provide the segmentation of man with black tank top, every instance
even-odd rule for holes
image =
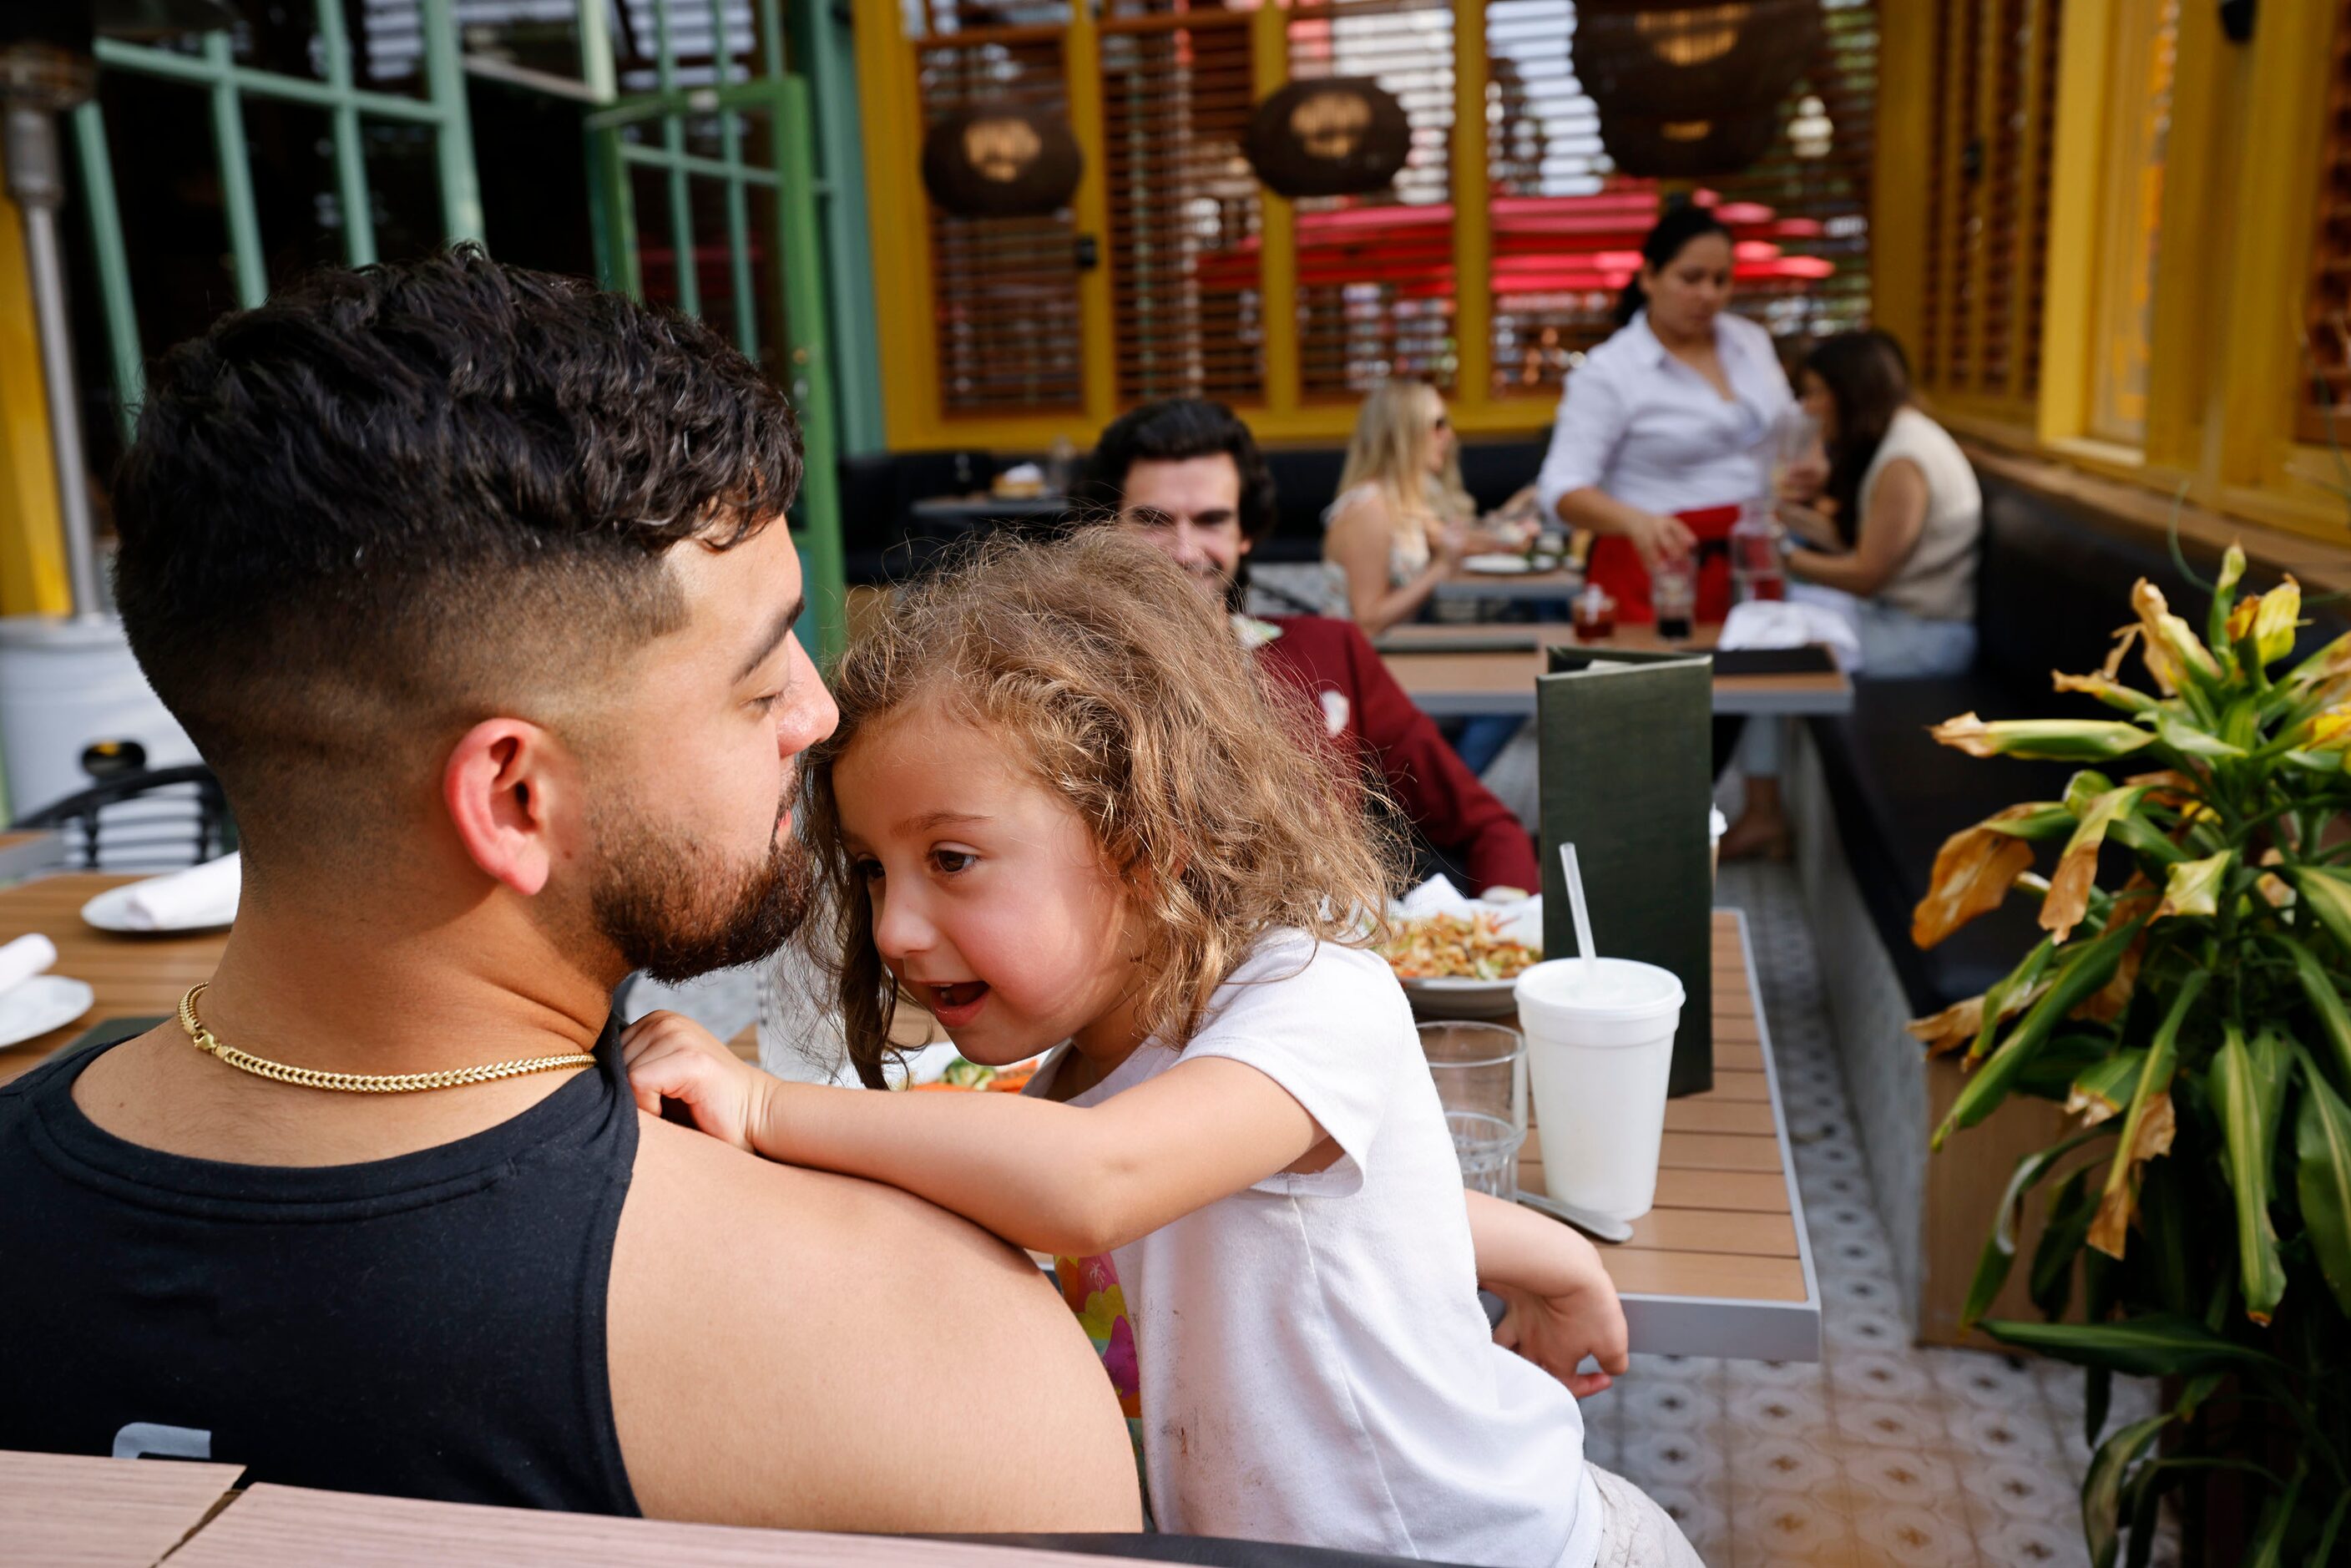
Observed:
[[[835,710],[791,630],[802,605],[800,570],[782,517],[799,479],[799,437],[782,398],[751,364],[700,324],[465,251],[409,265],[321,274],[172,351],[157,369],[114,495],[120,610],[141,666],[220,776],[242,831],[246,893],[219,970],[171,1023],[120,1045],[57,1061],[0,1089],[0,1313],[16,1347],[0,1372],[0,1448],[202,1457],[244,1464],[246,1479],[572,1510],[825,1529],[925,1531],[1133,1530],[1139,1509],[1124,1424],[1086,1338],[1027,1260],[967,1224],[893,1190],[761,1162],[634,1111],[608,1028],[608,995],[632,968],[671,979],[765,956],[801,919],[807,880],[787,812],[798,753],[832,727]]]

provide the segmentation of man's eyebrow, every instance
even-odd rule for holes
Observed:
[[[734,678],[737,683],[746,680],[756,672],[789,633],[805,609],[805,595],[797,598],[772,621],[763,634],[757,647],[744,663]]]

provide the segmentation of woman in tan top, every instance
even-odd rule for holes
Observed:
[[[1861,679],[1911,679],[1962,674],[1974,661],[1977,546],[1981,526],[1982,497],[1970,464],[1947,432],[1910,403],[1907,360],[1890,334],[1868,329],[1829,338],[1813,350],[1798,375],[1799,400],[1821,428],[1825,460],[1794,466],[1782,484],[1782,517],[1804,543],[1788,553],[1788,569],[1801,580],[1851,596],[1862,656]],[[1726,856],[1783,852],[1789,829],[1779,794],[1779,760],[1784,739],[1782,721],[1750,720],[1739,754],[1747,786],[1746,807],[1721,843]]]

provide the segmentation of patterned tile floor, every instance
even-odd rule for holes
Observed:
[[[1903,1563],[1907,1568],[2023,1568],[2087,1563],[2076,1516],[2078,1490],[2089,1451],[2083,1437],[2081,1376],[2070,1368],[1978,1352],[1917,1348],[1909,1342],[1835,1056],[1815,956],[1792,871],[1782,865],[1725,865],[1719,900],[1747,910],[1823,1300],[1823,1361],[1816,1365],[1637,1356],[1630,1377],[1584,1406],[1589,1457],[1641,1486],[1676,1515],[1709,1568]],[[2117,1385],[2111,1420],[2117,1425],[2152,1411],[2151,1390]]]

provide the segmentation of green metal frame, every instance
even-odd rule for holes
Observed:
[[[679,308],[697,317],[703,313],[691,193],[694,179],[721,182],[737,346],[756,361],[760,350],[748,193],[757,188],[775,194],[774,246],[780,263],[791,400],[799,417],[804,470],[796,521],[811,619],[800,630],[828,666],[845,644],[845,593],[837,473],[836,403],[827,329],[825,274],[817,205],[811,107],[805,80],[786,71],[778,0],[760,0],[760,69],[750,79],[684,89],[678,85],[669,0],[655,0],[657,91],[625,98],[586,117],[602,283],[643,297],[636,214],[628,171],[642,166],[666,175]],[[719,116],[721,155],[715,159],[685,151],[686,118]],[[744,113],[764,114],[771,140],[766,167],[744,161]],[[720,61],[730,60],[723,3],[708,0]],[[659,131],[659,141],[631,141],[622,132],[633,125]]]
[[[318,26],[328,78],[322,82],[238,65],[227,32],[206,32],[202,54],[192,55],[111,39],[99,39],[96,54],[104,69],[200,87],[207,91],[235,288],[240,306],[257,306],[267,296],[268,281],[244,123],[244,100],[260,97],[322,108],[329,112],[337,194],[344,222],[346,259],[356,267],[378,257],[361,131],[364,117],[426,125],[434,130],[445,239],[481,241],[484,223],[454,11],[455,0],[420,0],[426,95],[422,99],[358,88],[341,0],[317,0]],[[117,393],[117,414],[128,441],[143,392],[143,353],[133,304],[107,134],[99,103],[91,100],[74,111],[74,131]]]

